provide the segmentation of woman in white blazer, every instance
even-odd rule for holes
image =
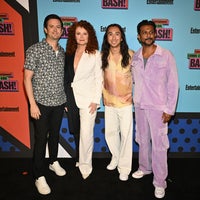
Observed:
[[[92,157],[94,142],[93,135],[96,115],[97,113],[97,109],[100,105],[100,101],[102,94],[102,82],[101,55],[100,51],[98,49],[98,43],[95,31],[92,25],[88,21],[82,20],[74,23],[68,30],[68,38],[66,50],[66,58],[65,73],[72,71],[71,76],[72,76],[70,84],[68,83],[69,87],[71,87],[74,95],[75,103],[79,109],[80,127],[79,155],[79,169],[81,173],[83,178],[85,179],[91,174],[92,170]],[[70,104],[66,104],[68,105],[68,111],[70,108]],[[66,83],[69,80],[65,80]],[[67,75],[64,77],[68,77]]]

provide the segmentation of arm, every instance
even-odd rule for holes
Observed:
[[[172,116],[174,115],[177,102],[179,88],[178,77],[177,69],[175,59],[171,53],[169,53],[169,60],[168,64],[169,68],[168,73],[167,92],[167,104],[162,116],[163,123],[166,123],[170,121]]]
[[[33,117],[35,119],[39,119],[39,118],[41,114],[39,109],[35,101],[33,93],[32,80],[32,79],[34,72],[31,70],[25,69],[24,72],[24,84],[26,92],[30,106],[30,111],[31,117]]]
[[[69,55],[65,55],[65,59],[64,74],[64,87],[67,100],[66,98],[66,100],[65,111],[68,112],[68,109],[67,108],[69,103],[68,102],[68,98],[72,95],[73,95],[71,84],[73,82],[74,74],[74,65],[73,67],[74,59],[74,55],[76,54],[74,54],[70,56]]]
[[[101,66],[102,66],[101,57],[100,51],[99,53],[98,51],[96,57],[95,70],[94,68],[95,72],[94,71],[95,80],[96,92],[94,96],[93,103],[96,103],[98,107],[100,104],[101,96],[102,96],[103,80],[103,74]]]
[[[167,102],[166,107],[164,111],[166,113],[169,115],[174,115],[176,107],[178,96],[179,89],[178,76],[176,64],[175,59],[171,53],[169,53],[168,60],[168,71],[167,78]]]
[[[89,104],[90,110],[90,112],[91,114],[95,112],[99,106],[100,104],[100,100],[102,95],[103,81],[103,74],[101,66],[102,66],[101,57],[100,51],[99,53],[97,50],[95,57],[96,55],[95,63],[96,61],[95,66],[94,72],[95,80],[96,92],[94,96],[94,98],[90,105]]]

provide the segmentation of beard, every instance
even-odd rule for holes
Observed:
[[[143,41],[141,41],[141,44],[144,46],[150,46],[154,44],[155,40],[151,38],[148,38]],[[149,41],[151,40],[151,42],[146,42],[146,41],[150,40]]]

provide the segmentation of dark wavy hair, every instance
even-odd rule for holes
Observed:
[[[120,53],[122,54],[122,58],[121,65],[125,68],[129,63],[130,56],[128,50],[129,50],[128,43],[127,45],[125,34],[122,28],[119,24],[110,24],[106,29],[106,31],[103,38],[102,47],[101,49],[102,53],[102,69],[105,70],[108,65],[108,59],[110,47],[110,45],[107,40],[107,38],[108,32],[110,27],[118,27],[121,33],[122,39],[121,43],[120,44]]]
[[[81,20],[78,22],[76,22],[68,28],[68,38],[66,48],[66,53],[67,55],[71,55],[74,54],[77,48],[77,43],[75,37],[75,32],[77,28],[77,27],[81,27],[85,29],[88,33],[88,43],[86,47],[85,51],[90,54],[94,53],[96,52],[94,51],[99,49],[98,42],[95,29],[93,27],[90,23],[85,20]]]
[[[141,31],[141,27],[145,25],[151,25],[156,33],[156,25],[153,21],[143,20],[139,23],[138,22],[137,28],[137,32],[139,35]]]

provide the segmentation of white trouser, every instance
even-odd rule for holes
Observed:
[[[92,171],[92,157],[94,142],[94,135],[93,137],[94,130],[95,120],[97,112],[93,113],[95,114],[90,114],[89,112],[90,108],[86,108],[82,109],[81,107],[80,112],[80,133],[79,152],[79,169],[82,174],[90,174]]]
[[[119,173],[123,173],[128,175],[130,173],[132,166],[133,138],[133,115],[132,104],[121,108],[117,108],[105,106],[105,138],[112,156],[112,161],[111,159],[112,164],[117,166],[118,168]]]

